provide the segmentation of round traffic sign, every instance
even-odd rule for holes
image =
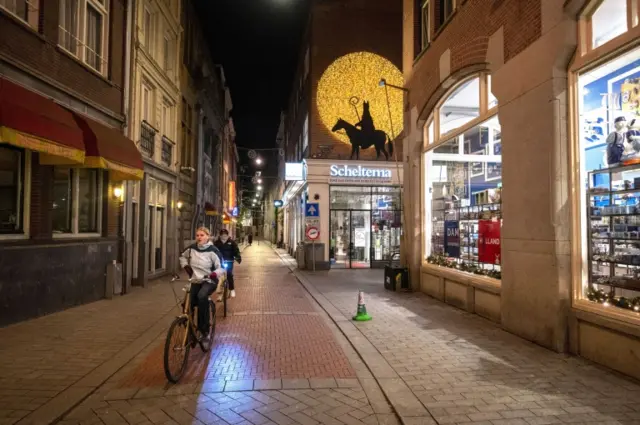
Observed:
[[[320,235],[319,231],[317,227],[309,227],[308,229],[307,227],[306,233],[307,237],[311,240],[316,240],[318,239]]]
[[[257,154],[255,150],[250,150],[248,153],[248,157],[251,159],[255,159],[257,156]]]

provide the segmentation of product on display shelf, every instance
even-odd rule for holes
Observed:
[[[625,117],[621,116],[621,117],[616,118],[614,124],[615,130],[608,135],[607,140],[607,164],[609,168],[620,164],[625,150],[625,145],[627,122]]]
[[[630,112],[634,115],[640,115],[640,78],[627,78],[621,87],[621,102],[622,110]]]

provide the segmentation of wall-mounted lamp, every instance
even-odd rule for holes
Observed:
[[[117,186],[113,188],[113,194],[115,198],[122,199],[123,194],[124,192],[122,187],[121,186]]]
[[[390,87],[396,89],[401,90],[408,93],[410,91],[406,88],[402,87],[388,83],[387,84],[386,79],[382,78],[381,78],[379,82],[379,87]]]
[[[184,205],[182,201],[178,201],[176,204],[177,209],[180,211],[181,211]]]

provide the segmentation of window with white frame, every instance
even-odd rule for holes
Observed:
[[[169,35],[165,35],[163,39],[163,69],[168,72],[172,69],[171,45],[171,39]]]
[[[141,90],[142,90],[141,119],[145,121],[150,124],[153,117],[152,110],[153,112],[153,89],[147,85],[143,83]]]
[[[148,53],[152,55],[154,38],[155,17],[151,10],[145,7],[143,12],[144,14],[143,19],[143,23],[144,45]]]
[[[605,0],[595,9],[590,18],[590,24],[592,41],[592,48],[596,48],[602,45],[616,37],[624,33],[628,30],[627,7],[627,0]]]
[[[108,0],[60,0],[59,33],[59,45],[81,60],[91,68],[102,74],[106,74],[107,69],[108,35],[109,18],[108,11]]]
[[[54,234],[97,234],[101,233],[102,178],[101,171],[94,169],[59,167],[54,167],[53,185],[52,228]]]
[[[39,17],[39,1],[35,0],[0,0],[0,9],[4,9],[28,24],[35,29],[38,29]]]
[[[10,147],[4,146],[0,148],[0,235],[18,235],[27,233],[28,222],[29,179],[30,164],[28,152]]]
[[[421,7],[420,28],[421,26],[421,50],[424,50],[430,43],[430,5],[429,1],[424,1]]]
[[[437,17],[438,19],[438,27],[445,23],[453,13],[455,10],[456,4],[456,0],[438,0],[439,2],[438,7],[439,5],[439,13]]]
[[[499,279],[501,275],[501,234],[502,221],[501,202],[502,182],[501,129],[495,109],[488,106],[493,102],[488,94],[488,75],[482,74],[462,82],[435,108],[424,129],[425,144],[423,177],[424,183],[424,258],[429,263]],[[470,110],[462,108],[461,96],[465,99],[464,104],[471,105]]]

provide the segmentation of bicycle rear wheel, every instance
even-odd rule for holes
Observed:
[[[183,375],[186,370],[190,350],[191,346],[189,326],[188,320],[184,317],[178,317],[172,323],[167,334],[164,350],[164,368],[165,374],[168,380],[173,383],[177,383]]]
[[[200,341],[200,346],[203,352],[208,352],[211,348],[215,336],[216,322],[216,312],[215,303],[209,298],[209,338],[207,342]]]

